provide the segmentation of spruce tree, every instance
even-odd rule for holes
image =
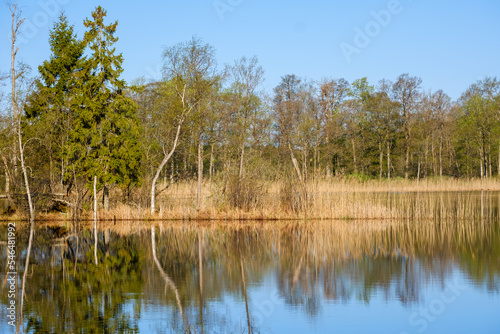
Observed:
[[[49,175],[51,188],[62,182],[66,166],[63,154],[64,148],[68,140],[68,133],[72,125],[72,117],[71,106],[74,96],[79,73],[84,60],[83,55],[85,47],[84,41],[77,39],[73,26],[69,25],[65,15],[62,12],[50,33],[49,41],[51,52],[50,59],[45,61],[38,67],[39,77],[35,83],[35,89],[28,99],[25,109],[25,113],[32,126],[28,130],[33,132],[33,136],[39,138],[42,147],[40,159],[48,159],[49,170],[44,172]]]
[[[121,186],[127,186],[139,180],[139,163],[141,156],[140,147],[138,143],[139,127],[136,115],[136,106],[132,99],[126,95],[126,82],[121,79],[123,56],[115,53],[114,43],[119,39],[114,36],[118,22],[107,25],[103,24],[107,13],[99,5],[92,14],[92,19],[85,19],[84,24],[87,29],[85,33],[84,40],[91,52],[83,67],[79,82],[79,92],[74,100],[75,120],[68,149],[69,156],[77,174],[86,178],[88,187],[92,186],[93,177],[97,176],[99,185],[104,191],[103,198],[104,208],[108,210],[109,186],[115,184]]]

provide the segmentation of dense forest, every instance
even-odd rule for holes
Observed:
[[[117,22],[106,23],[106,11],[99,7],[84,21],[85,35],[79,39],[63,13],[50,31],[49,42],[52,55],[34,71],[16,60],[16,39],[22,19],[17,10],[12,9],[12,68],[3,79],[3,84],[12,88],[2,99],[0,118],[0,151],[2,156],[0,190],[14,204],[31,192],[40,205],[49,194],[65,194],[68,204],[76,206],[89,199],[94,181],[102,197],[103,208],[108,210],[110,194],[117,201],[140,201],[155,213],[155,198],[164,186],[179,181],[194,180],[198,182],[198,208],[203,181],[219,182],[223,191],[236,194],[231,203],[239,206],[241,189],[249,189],[264,181],[284,181],[290,187],[300,189],[313,180],[329,181],[341,178],[370,179],[487,178],[500,177],[500,82],[495,78],[487,78],[472,84],[457,101],[452,101],[444,91],[424,91],[420,77],[405,74],[393,79],[370,83],[365,77],[351,82],[341,78],[320,78],[312,80],[291,74],[284,75],[271,93],[263,90],[264,70],[256,57],[244,57],[224,66],[217,64],[215,48],[198,37],[164,48],[162,79],[157,81],[140,79],[128,84],[121,78],[123,58],[114,45],[117,40]]]

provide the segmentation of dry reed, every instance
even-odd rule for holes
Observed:
[[[172,219],[183,220],[188,219],[243,220],[254,219],[261,220],[306,219],[400,219],[404,218],[421,219],[451,218],[460,219],[467,219],[479,214],[472,209],[475,205],[473,198],[477,201],[478,194],[469,191],[482,191],[483,201],[485,195],[491,202],[494,197],[499,199],[500,181],[496,179],[482,180],[478,179],[462,180],[445,178],[415,181],[401,180],[371,180],[364,182],[342,179],[312,182],[307,184],[307,205],[301,210],[294,210],[283,206],[280,182],[262,183],[266,190],[252,205],[244,207],[236,207],[226,200],[218,185],[214,182],[205,181],[202,188],[202,205],[200,210],[196,210],[196,182],[190,181],[176,183],[170,186],[158,196],[157,202],[158,212],[152,216],[147,206],[131,206],[120,204],[108,211],[99,210],[99,220],[159,220]],[[68,214],[44,213],[38,215],[38,220],[69,220]],[[0,217],[10,220],[21,220],[22,216]],[[84,212],[81,217],[82,221],[89,218],[89,212]],[[166,185],[159,185],[160,190]]]

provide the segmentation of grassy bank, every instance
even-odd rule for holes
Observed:
[[[433,179],[423,180],[371,180],[362,182],[357,180],[340,179],[332,181],[320,181],[307,184],[307,196],[300,187],[291,188],[278,182],[261,183],[244,205],[234,205],[230,191],[217,183],[206,181],[202,188],[202,201],[200,210],[196,210],[196,182],[182,182],[171,185],[158,197],[157,213],[151,214],[148,206],[117,204],[108,211],[100,210],[98,215],[100,220],[126,220],[207,219],[233,220],[244,219],[361,219],[399,219],[403,218],[422,219],[431,219],[439,217],[466,219],[478,214],[474,210],[480,200],[485,205],[498,206],[498,193],[470,193],[470,191],[500,191],[500,179],[480,180]],[[69,213],[52,213],[38,211],[38,220],[66,220],[70,217]],[[2,219],[15,220],[23,219],[18,213],[8,216],[3,214]],[[91,211],[84,211],[81,215],[82,220],[91,219]],[[240,191],[242,197],[250,195]]]

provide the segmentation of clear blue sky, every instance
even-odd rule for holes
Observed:
[[[152,77],[159,74],[162,47],[188,40],[195,34],[216,48],[218,61],[221,66],[243,56],[257,56],[266,72],[264,88],[270,91],[280,80],[281,76],[292,73],[313,80],[329,77],[343,77],[350,81],[366,76],[371,84],[375,84],[382,78],[393,80],[402,72],[422,77],[424,89],[442,89],[455,100],[472,83],[486,76],[500,76],[500,1],[492,0],[463,1],[457,0],[351,0],[347,1],[327,0],[274,1],[268,0],[199,0],[115,1],[44,0],[36,1],[18,0],[27,22],[26,42],[20,45],[19,57],[35,69],[49,56],[48,33],[61,8],[65,11],[70,23],[74,24],[79,36],[83,35],[83,21],[98,4],[108,11],[108,22],[119,20],[117,50],[124,55],[124,78],[129,82],[138,77]],[[8,71],[10,64],[10,13],[4,2],[0,8],[0,71]],[[377,23],[372,13],[389,9],[393,10],[389,22]],[[349,62],[341,49],[341,45],[357,48],[357,53],[351,53]],[[359,30],[365,33],[367,28],[369,33],[369,43],[356,35]]]

